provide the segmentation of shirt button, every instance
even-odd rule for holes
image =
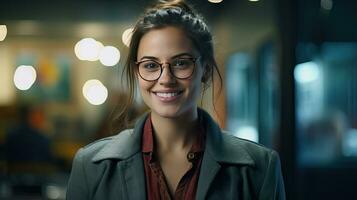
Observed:
[[[195,157],[195,153],[191,152],[189,152],[187,156],[187,159],[190,161],[194,159]]]

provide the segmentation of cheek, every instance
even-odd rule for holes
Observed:
[[[196,77],[192,79],[187,83],[187,84],[190,89],[192,97],[197,98],[197,95],[198,97],[201,91],[201,79],[200,77]]]
[[[150,107],[150,93],[148,91],[151,87],[150,88],[150,84],[149,84],[145,81],[144,81],[139,78],[138,81],[138,83],[140,95],[144,103],[145,104]]]
[[[153,84],[150,82],[145,81],[139,78],[138,81],[139,88],[142,95],[143,95],[148,92],[149,89],[153,87]]]

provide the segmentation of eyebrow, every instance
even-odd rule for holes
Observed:
[[[175,55],[170,58],[170,59],[174,59],[179,57],[186,56],[194,57],[191,53],[183,52],[185,53],[180,53]],[[152,56],[143,56],[140,60],[140,61],[145,59],[152,60],[160,61],[160,59],[156,57]]]

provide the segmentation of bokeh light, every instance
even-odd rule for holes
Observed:
[[[295,68],[294,73],[294,77],[297,82],[302,83],[309,83],[319,79],[320,74],[318,65],[314,62],[305,62],[307,63],[302,63],[297,65]]]
[[[333,6],[333,1],[331,0],[321,0],[320,5],[322,6],[320,7],[326,10],[332,10]]]
[[[52,185],[48,185],[45,189],[45,193],[47,198],[50,199],[60,199],[63,192],[60,187]]]
[[[15,71],[13,80],[16,87],[17,88],[20,90],[28,90],[33,85],[36,80],[37,74],[35,69],[31,66],[25,65],[21,65],[20,67],[19,65]]]
[[[259,142],[258,132],[256,128],[252,126],[242,126],[236,131],[235,136],[252,141],[257,142]]]
[[[99,105],[103,104],[106,100],[108,96],[108,91],[107,89],[99,80],[95,79],[91,79],[86,82],[83,87],[82,90],[83,95],[88,102],[93,105]]]
[[[128,48],[130,44],[130,43],[133,30],[133,28],[129,28],[125,30],[122,35],[122,41]]]
[[[83,38],[85,39],[80,40],[75,46],[74,50],[76,55],[80,60],[97,61],[99,58],[100,53],[103,47],[103,44],[99,42],[92,38]]]
[[[0,41],[3,41],[6,37],[7,33],[7,29],[6,25],[0,25]]]
[[[112,46],[106,46],[101,50],[100,54],[99,59],[102,64],[106,66],[113,66],[117,64],[119,62],[120,58],[120,53],[118,49]]]
[[[99,59],[100,53],[104,47],[104,46],[101,42],[97,41],[96,42],[96,46],[93,50],[93,52],[96,52],[92,54],[95,55],[95,56],[88,58],[88,61],[98,61]]]
[[[224,0],[208,0],[209,2],[214,3],[220,3]]]

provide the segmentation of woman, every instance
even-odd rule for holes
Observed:
[[[201,93],[213,80],[214,70],[219,74],[213,54],[212,36],[202,18],[198,15],[182,0],[176,1],[161,1],[155,6],[149,9],[138,21],[133,31],[126,68],[131,93],[129,100],[129,105],[133,97],[134,83],[138,83],[142,97],[146,105],[150,108],[150,112],[141,117],[136,123],[134,128],[123,131],[117,135],[97,141],[79,150],[75,157],[67,192],[67,199],[79,200],[84,199],[239,199],[285,199],[285,196],[278,155],[273,151],[251,142],[240,139],[230,135],[224,134],[208,113],[197,107],[196,102]]]

